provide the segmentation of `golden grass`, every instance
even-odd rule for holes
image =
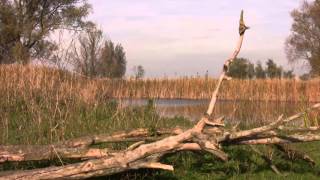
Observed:
[[[109,98],[110,88],[119,82],[112,80],[103,82],[95,80],[91,80],[65,72],[53,69],[40,67],[15,65],[2,65],[0,71],[0,144],[49,144],[80,136],[98,133],[108,133],[121,130],[140,128],[175,127],[177,123],[182,124],[191,124],[183,119],[176,119],[176,121],[161,119],[156,113],[153,106],[120,109],[119,104]]]
[[[216,80],[211,78],[187,78],[165,79],[164,78],[139,80],[131,79],[122,80],[100,79],[95,79],[91,80],[86,78],[77,76],[67,72],[41,67],[14,65],[2,65],[0,68],[0,86],[1,96],[10,96],[11,98],[17,95],[25,97],[43,96],[52,98],[63,99],[77,99],[90,104],[94,104],[109,98],[140,98],[197,99],[209,99],[215,86]],[[250,100],[273,101],[299,101],[320,102],[320,79],[305,81],[301,81],[282,79],[250,80],[238,80],[234,79],[225,83],[222,87],[219,99],[228,100]]]
[[[171,98],[204,99],[209,98],[217,80],[212,79],[196,78],[163,79],[127,80],[90,79],[54,69],[41,67],[16,65],[1,65],[0,70],[0,143],[34,143],[39,144],[55,142],[68,138],[94,133],[142,127],[148,127],[160,118],[153,113],[147,113],[143,109],[141,111],[127,109],[123,111],[119,109],[120,104],[114,103],[109,99],[116,98]],[[224,84],[219,98],[229,100],[296,101],[311,102],[320,100],[320,85],[319,80],[306,81],[306,82],[290,80],[232,80]],[[169,126],[169,121],[158,121],[165,125]],[[244,115],[236,115],[245,119]],[[249,111],[258,111],[253,108]],[[243,101],[249,104],[252,102]],[[273,119],[267,116],[267,119]]]

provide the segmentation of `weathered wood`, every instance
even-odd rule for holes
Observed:
[[[183,148],[194,148],[196,143],[200,148],[213,153],[224,158],[224,154],[213,140],[209,141],[207,137],[205,138],[201,135],[202,131],[207,124],[215,126],[211,123],[208,123],[210,115],[211,115],[215,105],[217,96],[222,82],[225,78],[226,73],[230,63],[235,59],[241,48],[242,42],[243,42],[244,32],[240,36],[237,47],[231,58],[226,61],[223,72],[220,77],[220,80],[214,92],[207,112],[207,116],[203,117],[194,127],[177,135],[164,138],[164,139],[148,144],[143,144],[134,149],[116,153],[111,157],[106,157],[69,165],[60,167],[52,167],[17,173],[10,176],[6,176],[5,178],[21,179],[47,179],[70,178],[84,178],[104,174],[111,174],[129,169],[134,169],[135,167],[150,166],[150,162],[134,164],[155,154],[162,154],[174,151],[183,150]],[[78,146],[83,147],[98,141],[98,138],[93,138],[81,139],[71,143],[73,147]],[[187,142],[191,142],[196,138],[196,142],[187,146],[182,146]],[[171,167],[165,166],[152,166],[161,168],[172,169]],[[241,12],[240,26],[243,22],[243,12]]]
[[[256,148],[254,146],[250,146],[252,150],[256,153],[263,159],[264,159],[265,163],[266,161],[270,167],[276,174],[280,175],[281,173],[275,165],[273,164],[272,159],[273,158],[269,157],[261,152]]]
[[[6,178],[11,178],[16,179],[21,178],[48,179],[54,179],[70,177],[75,176],[79,176],[82,174],[93,173],[97,172],[98,174],[101,170],[108,171],[112,174],[121,170],[130,169],[132,163],[134,163],[151,155],[156,154],[170,152],[178,149],[182,147],[183,142],[187,140],[191,140],[193,136],[192,134],[200,130],[196,128],[193,128],[178,135],[165,138],[159,141],[147,144],[144,144],[132,150],[116,153],[111,157],[102,158],[96,159],[74,164],[69,165],[61,167],[52,167],[43,169],[28,171],[17,173],[11,176],[7,176]]]
[[[184,131],[181,128],[177,127],[176,128],[168,129],[159,129],[152,132],[148,129],[144,128],[128,131],[115,132],[114,134],[103,134],[93,135],[82,137],[77,138],[61,143],[67,147],[86,147],[95,144],[107,143],[124,142],[148,141],[152,141],[154,139],[150,136],[157,137],[155,136],[172,135],[178,134]]]
[[[315,133],[320,132],[320,127],[310,127],[304,128],[298,127],[300,128],[286,127],[280,127],[278,128],[281,132],[288,133],[304,133],[311,132]]]
[[[293,160],[293,161],[297,159],[301,159],[301,160],[305,161],[311,165],[314,166],[316,165],[315,161],[307,154],[305,153],[292,148],[290,145],[286,144],[275,144],[274,146],[279,150],[283,152],[286,156],[289,159]]]
[[[301,135],[298,134],[294,135],[279,135],[264,137],[251,137],[240,139],[234,140],[230,142],[226,143],[228,144],[237,145],[260,145],[265,144],[263,145],[272,144],[285,144],[296,143],[307,142],[320,141],[320,135],[318,134],[309,134]]]
[[[230,77],[227,77],[227,73],[230,65],[237,57],[241,49],[243,43],[245,31],[248,29],[246,28],[242,29],[242,30],[240,34],[240,37],[237,44],[236,48],[229,59],[224,63],[223,70],[219,78],[218,82],[214,91],[212,94],[211,99],[207,112],[206,112],[208,116],[211,116],[215,106],[218,96],[219,91],[222,83],[224,80],[230,80]],[[245,28],[246,26],[244,23],[243,16],[243,12],[242,10],[239,24],[239,29],[244,26]]]
[[[228,155],[222,151],[221,146],[226,145],[234,145],[243,144],[247,145],[268,144],[276,144],[315,141],[320,141],[320,135],[315,133],[283,135],[277,132],[285,125],[302,116],[304,112],[295,115],[284,119],[281,117],[276,121],[265,126],[242,131],[237,131],[236,127],[230,130],[226,129],[221,118],[217,118],[213,120],[212,113],[214,109],[220,88],[223,81],[230,78],[225,75],[228,71],[230,63],[234,61],[240,51],[244,37],[246,27],[243,20],[243,11],[241,15],[239,31],[240,35],[238,43],[234,52],[228,60],[224,63],[224,67],[206,113],[194,127],[184,131],[179,128],[172,130],[159,130],[151,133],[148,129],[140,129],[128,132],[122,132],[111,135],[97,135],[78,138],[60,144],[56,146],[41,146],[39,149],[43,148],[43,154],[35,158],[34,149],[20,148],[16,147],[16,151],[10,147],[2,147],[2,154],[12,154],[11,158],[4,156],[4,161],[8,161],[9,159],[18,161],[30,159],[34,160],[43,158],[62,157],[85,157],[85,161],[58,167],[50,167],[25,171],[14,172],[3,175],[0,179],[81,179],[99,176],[109,175],[133,169],[146,168],[153,168],[173,171],[173,166],[165,164],[159,163],[160,158],[169,153],[173,153],[179,151],[205,151],[213,154],[222,160],[227,161]],[[117,142],[122,142],[127,141],[138,142],[131,145],[125,150],[110,153],[105,150],[90,149],[91,145],[102,143]],[[265,158],[273,170],[278,171],[270,159]],[[311,107],[310,110],[320,107],[320,103]],[[96,159],[87,159],[92,157]],[[147,142],[151,140],[155,142]],[[78,150],[79,152],[72,152]],[[261,155],[259,151],[256,152]]]
[[[113,134],[104,134],[81,137],[69,140],[65,142],[52,145],[14,145],[0,146],[0,163],[9,162],[33,161],[48,160],[59,158],[60,159],[88,159],[104,157],[112,154],[112,151],[105,149],[101,149],[89,148],[89,146],[96,144],[105,143],[128,142],[139,142],[137,141],[152,142],[158,140],[164,136],[169,135],[174,135],[179,134],[183,132],[183,130],[177,127],[178,128],[166,129],[160,129],[155,131],[151,133],[148,129],[138,129],[125,132],[126,131],[116,132]]]
[[[220,137],[217,139],[219,143],[220,142],[231,141],[236,139],[248,137],[251,137],[258,134],[262,134],[262,133],[277,129],[281,129],[281,125],[286,124],[298,119],[303,116],[305,112],[300,112],[296,114],[285,119],[284,120],[282,114],[278,119],[278,120],[267,125],[261,127],[255,128],[248,130],[232,133],[227,133],[222,137]],[[318,103],[305,110],[307,111],[311,111],[316,109],[320,109],[320,103]],[[290,129],[293,131],[294,131],[294,129]]]
[[[16,145],[14,146],[0,146],[0,163],[9,162],[35,161],[43,160],[62,159],[86,159],[99,158],[108,156],[112,154],[108,149],[81,148],[74,148],[56,147],[52,145],[37,145],[33,146],[25,145]]]

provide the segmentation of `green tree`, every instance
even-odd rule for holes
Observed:
[[[250,80],[251,79],[255,77],[255,69],[254,64],[253,64],[249,62],[248,61],[247,72],[247,76]]]
[[[228,76],[235,78],[243,79],[252,78],[254,77],[254,65],[248,60],[244,58],[239,58],[232,62],[227,73]]]
[[[283,78],[290,79],[294,78],[295,75],[294,74],[292,70],[287,70],[289,71],[284,71],[283,74]]]
[[[311,78],[309,73],[306,73],[302,75],[299,77],[300,79],[306,81],[310,79]]]
[[[114,43],[110,40],[106,40],[108,41],[105,41],[104,46],[102,50],[100,58],[101,64],[100,74],[105,77],[114,78],[121,78],[125,75],[126,69],[126,55],[124,49],[121,44],[117,44],[115,47]]]
[[[267,66],[266,73],[269,78],[281,78],[282,76],[282,71],[283,71],[281,66],[278,67],[272,59],[269,59],[266,63]]]
[[[291,29],[292,33],[288,38],[286,42],[286,50],[287,56],[290,62],[296,62],[300,60],[306,60],[310,66],[311,70],[311,74],[316,75],[320,75],[320,0],[316,0],[311,2],[304,1],[302,5],[299,9],[295,9],[290,13],[293,19],[293,23]]]
[[[56,30],[61,29],[78,30],[86,27],[88,23],[83,19],[88,15],[90,7],[86,0],[0,0],[0,64],[6,63],[15,63],[13,62],[28,63],[33,58],[45,58],[50,56],[50,52],[56,48],[56,45],[47,38],[50,34]]]
[[[266,73],[263,67],[262,66],[261,62],[259,61],[258,61],[255,68],[255,77],[258,79],[265,79],[266,77]]]

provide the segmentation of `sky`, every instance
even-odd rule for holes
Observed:
[[[292,22],[290,12],[301,5],[301,0],[283,0],[279,1],[263,0],[153,0],[88,0],[93,7],[92,12],[88,18],[99,25],[97,26],[103,29],[106,37],[116,43],[120,43],[124,48],[126,52],[127,62],[127,75],[133,75],[133,66],[142,65],[146,72],[146,77],[169,77],[198,75],[203,75],[208,71],[211,76],[217,77],[225,60],[230,56],[236,45],[238,38],[238,26],[239,16],[242,9],[244,10],[246,24],[251,27],[246,33],[242,49],[238,57],[248,58],[253,62],[260,61],[263,63],[269,59],[273,59],[277,64],[281,65],[286,69],[292,69],[299,74],[303,71],[300,66],[294,66],[287,63],[284,47],[284,42],[289,35]]]

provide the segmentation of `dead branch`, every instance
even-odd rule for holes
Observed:
[[[286,124],[293,121],[298,119],[303,116],[305,112],[301,112],[284,119],[283,118],[282,114],[278,119],[278,120],[272,123],[265,126],[260,127],[248,130],[238,132],[229,134],[230,133],[226,133],[223,137],[219,138],[218,139],[219,142],[231,141],[236,139],[248,137],[251,137],[255,135],[262,134],[269,131],[269,132],[276,129],[281,129],[281,125]],[[307,109],[306,111],[311,111],[316,109],[320,109],[320,103],[316,104]],[[290,129],[293,131],[296,129]]]
[[[162,154],[180,150],[183,148],[184,142],[195,140],[195,143],[199,145],[201,149],[212,153],[219,156],[223,159],[226,159],[224,153],[220,151],[217,143],[213,140],[209,140],[209,137],[200,134],[209,120],[209,116],[211,115],[215,105],[217,96],[222,82],[224,79],[230,63],[234,60],[240,51],[243,40],[245,29],[242,29],[240,33],[240,38],[236,50],[226,62],[218,84],[214,92],[207,112],[207,116],[203,117],[194,127],[180,134],[173,136],[171,136],[155,142],[147,144],[143,144],[134,149],[116,153],[111,157],[105,157],[60,167],[51,167],[42,169],[38,169],[30,171],[25,171],[7,176],[5,178],[20,179],[31,179],[29,178],[38,179],[43,179],[72,178],[84,178],[104,174],[111,174],[142,166],[145,167],[146,165],[150,166],[150,162],[145,163],[145,162],[136,164],[136,163],[153,155],[158,154]],[[84,141],[80,140],[81,143],[70,143],[76,146],[86,146],[93,142],[89,140]],[[245,26],[243,20],[243,12],[241,12],[240,23],[239,29]],[[152,166],[155,167],[166,167],[166,169],[171,169],[171,167],[165,166]],[[92,141],[96,143],[96,140]],[[210,125],[214,124],[208,123]]]
[[[181,128],[177,127],[176,128],[168,129],[159,129],[153,132],[152,132],[148,129],[138,129],[130,131],[127,131],[117,132],[113,134],[103,134],[93,135],[72,139],[68,141],[61,143],[67,147],[87,147],[91,145],[105,143],[126,142],[148,141],[153,141],[154,137],[166,135],[173,135],[182,133],[183,131]]]
[[[284,119],[281,115],[278,120],[265,126],[242,131],[236,131],[236,128],[229,130],[224,126],[223,118],[214,118],[212,115],[221,85],[224,80],[229,79],[226,75],[228,71],[230,63],[234,61],[239,53],[242,45],[246,29],[248,29],[243,20],[243,11],[240,18],[239,32],[240,36],[238,43],[234,52],[231,56],[225,63],[217,85],[213,93],[206,115],[200,119],[198,123],[192,128],[184,131],[179,128],[172,130],[160,130],[152,132],[146,129],[140,129],[128,132],[122,132],[111,135],[97,135],[78,138],[60,144],[55,146],[42,146],[38,149],[45,149],[38,155],[43,158],[35,157],[34,149],[22,148],[10,146],[0,148],[0,156],[6,161],[13,161],[36,160],[58,156],[62,158],[70,158],[75,157],[85,159],[84,161],[63,166],[42,168],[33,170],[5,173],[0,179],[81,179],[99,176],[109,175],[134,169],[145,168],[159,169],[173,171],[173,165],[158,163],[163,155],[180,151],[205,151],[211,153],[223,161],[228,161],[228,155],[222,150],[221,146],[237,145],[242,144],[248,145],[267,144],[281,144],[314,141],[320,141],[320,135],[315,132],[312,135],[309,130],[304,134],[294,134],[284,135],[280,133],[282,127],[302,116],[304,112],[295,115]],[[115,142],[130,142],[128,141],[136,142],[123,151],[111,152],[107,150],[90,149],[90,146],[95,144]],[[266,158],[271,167],[276,171],[278,171],[270,159]],[[309,110],[320,108],[320,103],[311,107]],[[261,154],[261,153],[253,148],[256,153]]]
[[[264,145],[271,144],[283,144],[298,143],[305,142],[320,141],[320,135],[316,134],[311,134],[307,133],[309,134],[301,135],[278,135],[266,137],[262,137],[256,136],[258,137],[252,137],[241,139],[235,140],[231,142],[230,142],[226,144],[239,145],[253,145],[266,144]]]
[[[14,146],[0,146],[0,163],[9,162],[35,161],[46,160],[50,160],[59,158],[66,159],[88,159],[104,157],[108,156],[112,153],[107,149],[85,148],[74,148],[56,147],[53,145],[46,145],[42,146],[40,145],[36,146],[20,145]]]
[[[117,132],[113,134],[101,134],[89,136],[81,137],[69,140],[65,142],[52,145],[14,145],[0,146],[0,163],[9,162],[35,161],[48,160],[59,158],[64,159],[90,159],[104,157],[111,155],[113,152],[107,149],[103,149],[89,148],[89,146],[104,143],[132,142],[152,142],[160,139],[168,135],[176,135],[181,133],[184,131],[178,127],[177,128],[167,129],[160,129],[152,132],[148,129],[139,129],[128,131]]]
[[[275,165],[273,164],[272,159],[273,158],[269,157],[258,150],[258,149],[251,145],[250,148],[256,153],[263,159],[267,162],[271,169],[277,174],[281,175],[281,173]]]
[[[312,133],[320,132],[320,127],[312,127],[302,128],[298,127],[300,128],[288,127],[281,127],[281,125],[278,129],[282,132],[287,133],[299,133],[314,132]]]
[[[315,162],[310,156],[303,152],[297,151],[299,150],[294,149],[287,144],[276,144],[274,145],[279,151],[283,152],[288,159],[293,160],[300,159],[308,163],[313,166],[317,165],[316,164]]]

